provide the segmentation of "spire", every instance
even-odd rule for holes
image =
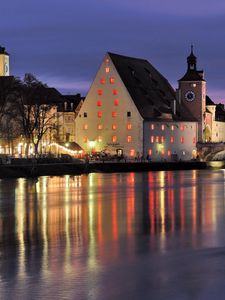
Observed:
[[[193,43],[191,46],[191,52],[189,56],[187,58],[188,70],[192,70],[196,71],[197,69],[197,59],[193,52]]]

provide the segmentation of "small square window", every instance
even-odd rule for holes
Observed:
[[[174,143],[174,136],[171,136],[170,141],[172,143]]]
[[[180,139],[180,142],[183,143],[184,143],[184,139],[183,135]]]
[[[110,78],[109,80],[110,84],[114,84],[115,82],[115,78],[111,77]]]
[[[113,95],[117,95],[118,93],[117,89],[113,89]]]
[[[102,90],[100,88],[98,91],[98,95],[102,95]]]
[[[165,137],[163,136],[161,136],[161,143],[164,143],[165,141]]]
[[[150,140],[152,144],[153,142],[154,144],[154,136],[151,136]]]
[[[117,136],[113,135],[115,136],[112,136],[112,141],[113,143],[117,142]]]
[[[174,131],[174,125],[171,125],[171,130]]]
[[[106,67],[105,70],[106,73],[109,73],[110,72],[110,68],[108,67]]]
[[[102,102],[99,100],[98,99],[97,104],[98,107],[102,106]]]
[[[84,136],[83,138],[83,142],[86,143],[87,143],[88,139],[87,136]]]
[[[168,150],[167,153],[168,156],[171,156],[171,150]]]
[[[155,138],[156,143],[159,143],[159,136],[156,136],[156,140]]]
[[[100,118],[102,117],[102,112],[100,110],[97,114],[99,119]]]
[[[98,130],[102,130],[103,127],[102,124],[98,124],[97,127]]]
[[[117,99],[114,100],[114,105],[117,106],[119,105],[119,100]]]
[[[161,125],[161,130],[164,131],[165,129],[165,125],[163,125],[165,124]]]
[[[112,112],[112,116],[113,118],[117,116],[117,112]]]
[[[83,116],[86,118],[87,116],[87,112],[84,112]]]
[[[105,84],[105,80],[106,82],[105,78],[101,78],[100,81],[101,84]]]
[[[136,150],[132,149],[130,151],[130,156],[133,156],[131,157],[135,156],[135,151]]]
[[[131,136],[127,136],[127,142],[130,143],[132,142],[132,137]]]
[[[131,117],[131,112],[129,110],[127,113],[127,117]]]
[[[151,156],[152,156],[152,149],[149,149],[148,151],[148,155]]]
[[[83,127],[84,130],[87,130],[88,128],[88,124],[84,124]]]
[[[132,129],[132,125],[133,124],[129,123],[127,125],[127,130],[131,130]]]
[[[116,124],[112,124],[112,130],[116,130],[117,127]]]

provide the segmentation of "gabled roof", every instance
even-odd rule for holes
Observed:
[[[207,94],[206,97],[206,105],[210,106],[211,105],[216,105]]]
[[[178,80],[181,81],[206,81],[204,80],[202,75],[203,71],[192,70],[188,70],[184,76],[180,79]]]
[[[143,59],[130,57],[116,54],[112,53],[108,53],[129,93],[142,117],[145,119],[162,119],[164,114],[172,114],[172,103],[176,98],[176,94],[174,90],[165,77],[150,64],[147,60]],[[172,119],[178,119],[193,120],[191,114],[184,110],[183,110],[181,106],[177,105],[177,114]]]

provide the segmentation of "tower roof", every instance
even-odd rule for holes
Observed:
[[[0,54],[10,55],[6,52],[5,47],[0,46]]]

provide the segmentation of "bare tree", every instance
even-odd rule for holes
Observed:
[[[20,117],[21,126],[23,133],[27,146],[26,151],[26,155],[28,155],[28,146],[30,143],[34,145],[35,155],[39,155],[39,145],[41,141],[45,134],[52,132],[56,129],[56,124],[55,105],[50,100],[47,86],[42,83],[35,78],[32,74],[26,74],[22,83],[17,100],[19,113]]]

